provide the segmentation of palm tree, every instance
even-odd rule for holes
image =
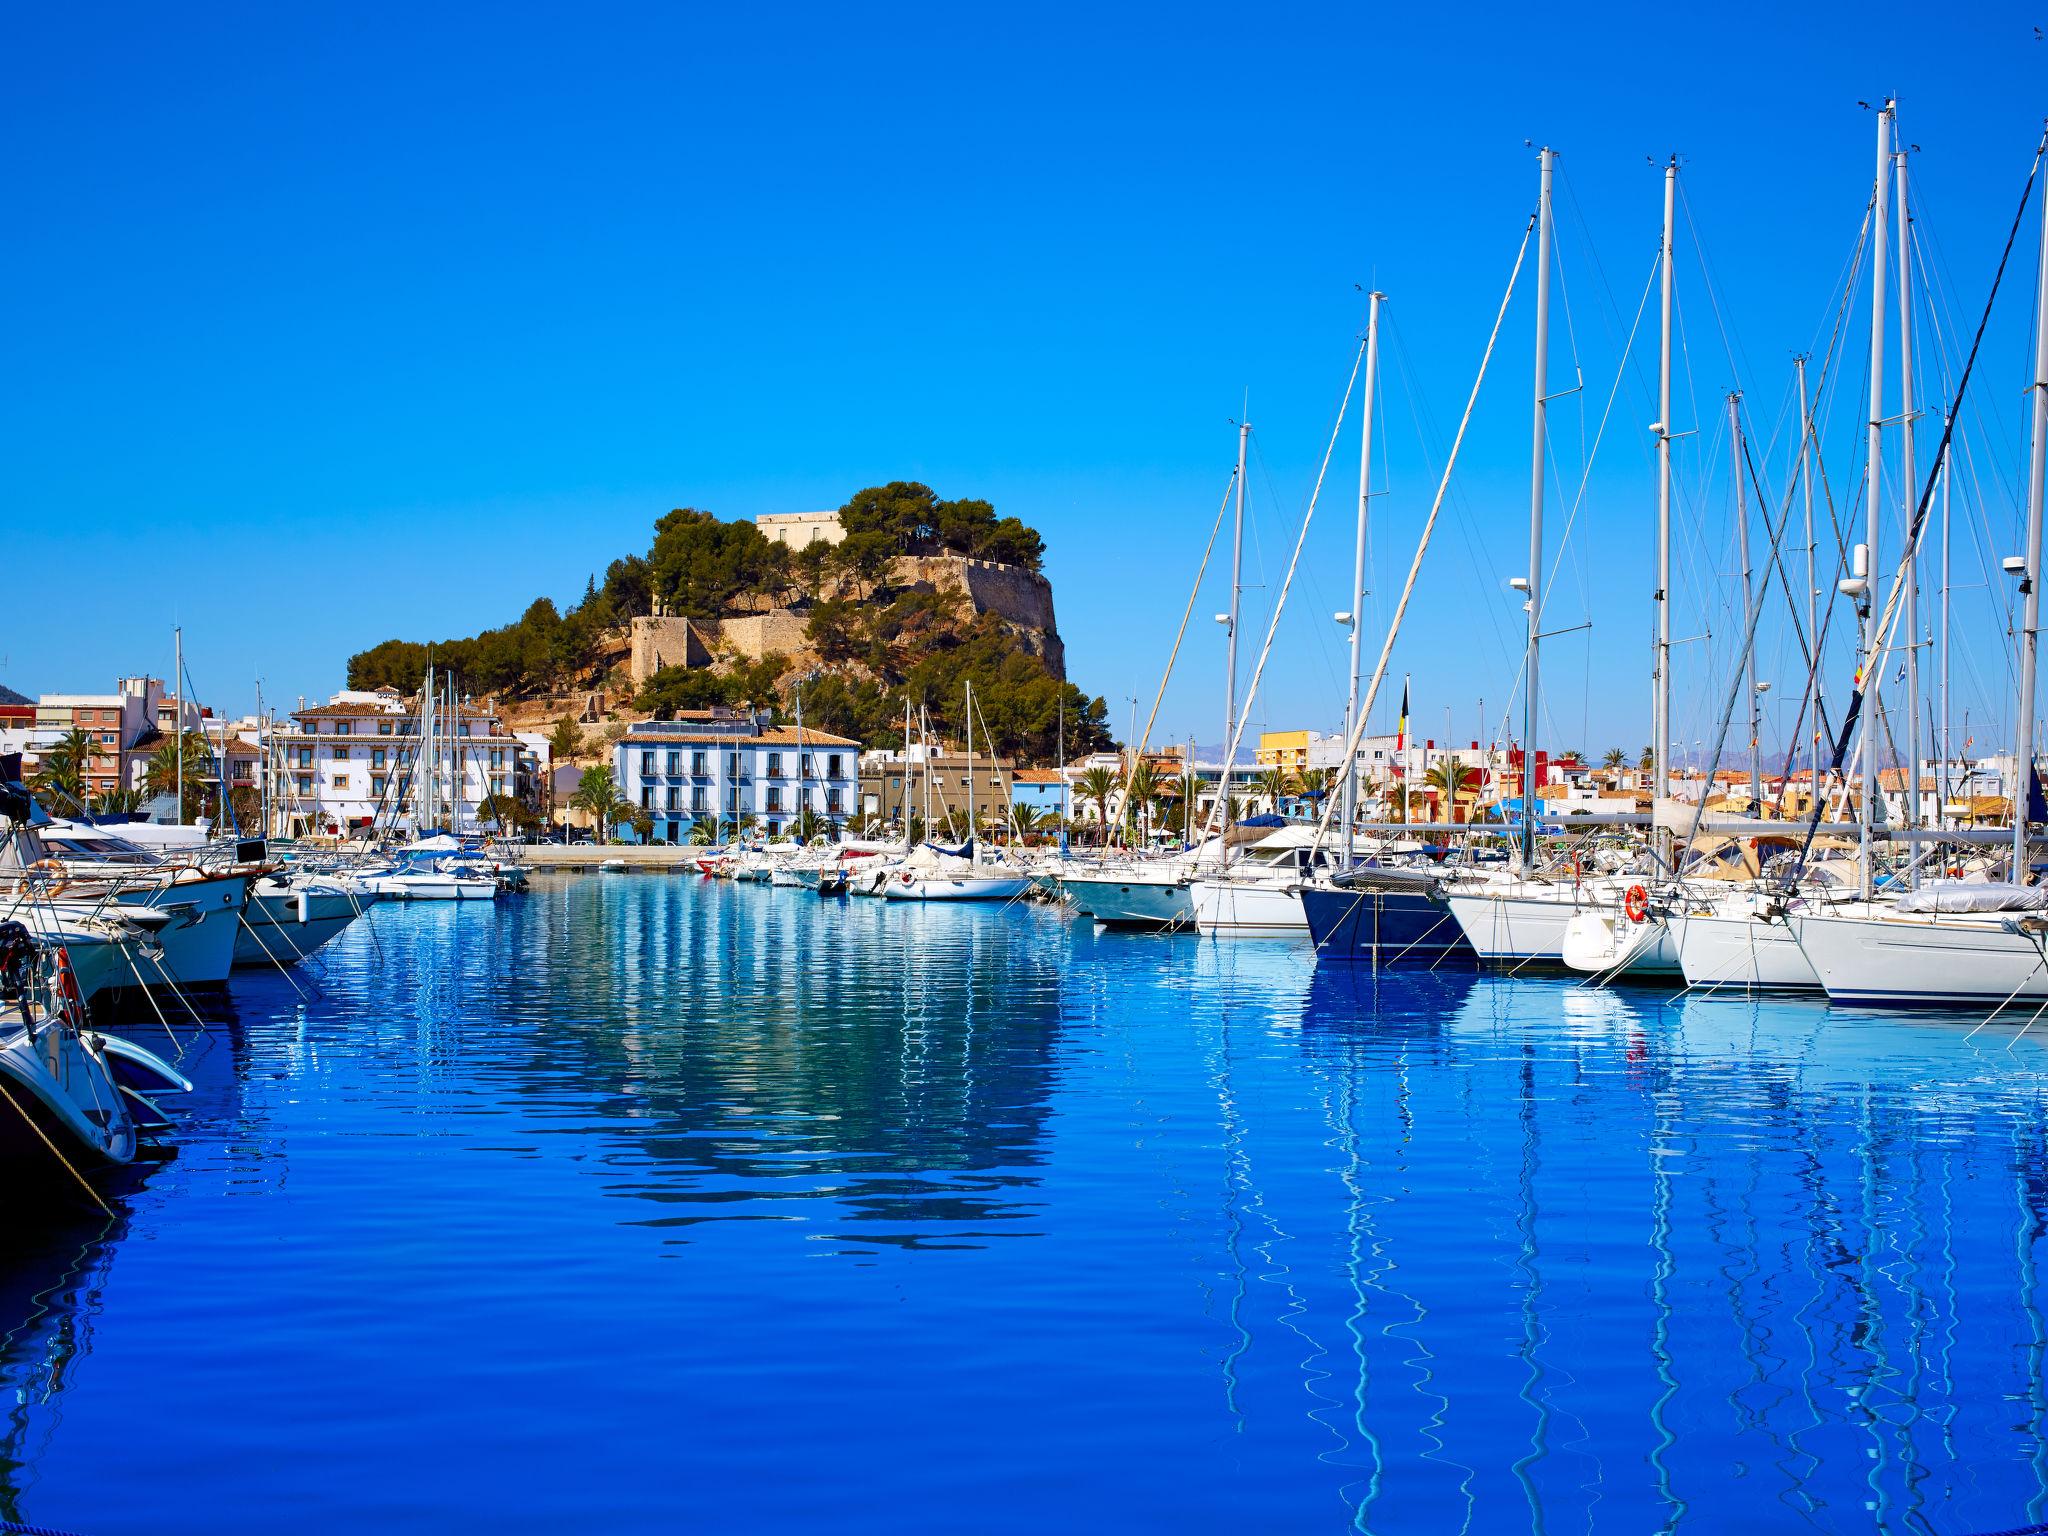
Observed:
[[[93,755],[98,750],[95,738],[83,729],[73,728],[65,733],[48,749],[41,754],[38,773],[31,787],[57,794],[69,803],[64,809],[82,808],[86,797],[86,773]]]
[[[93,808],[98,813],[111,815],[132,813],[140,810],[144,802],[142,793],[132,788],[118,788],[107,791],[94,799]]]
[[[1618,747],[1610,748],[1605,754],[1602,766],[1611,769],[1618,769],[1625,765],[1627,758],[1625,751]]]
[[[714,820],[705,816],[699,816],[693,819],[688,832],[688,841],[694,846],[710,846],[716,842],[719,831]]]
[[[788,836],[799,842],[808,842],[818,836],[829,832],[831,824],[807,806],[800,809],[788,824],[786,829]]]
[[[1045,809],[1026,803],[1012,805],[1010,816],[1010,824],[1019,837],[1027,836],[1042,829],[1051,813]]]
[[[1296,787],[1295,781],[1285,768],[1276,766],[1262,773],[1254,782],[1253,787],[1259,797],[1265,800],[1270,811],[1278,814],[1283,801],[1293,793]]]
[[[1096,766],[1082,774],[1076,786],[1084,802],[1092,802],[1098,810],[1103,840],[1107,841],[1108,825],[1108,802],[1119,786],[1116,778],[1107,768]]]
[[[202,735],[195,731],[187,731],[173,739],[168,739],[155,749],[145,766],[145,788],[152,796],[175,793],[182,777],[185,794],[180,816],[189,821],[195,817],[204,791],[204,778],[210,763],[210,748]]]
[[[1151,764],[1141,758],[1132,769],[1127,785],[1125,817],[1134,824],[1143,813],[1151,807],[1158,794],[1159,780]]]
[[[1446,822],[1455,822],[1459,791],[1468,787],[1476,789],[1479,776],[1477,770],[1458,762],[1446,760],[1431,767],[1425,775],[1424,783],[1438,790],[1444,799]]]
[[[596,819],[598,840],[605,841],[609,834],[609,827],[621,800],[613,770],[609,765],[599,764],[585,770],[579,783],[569,802],[571,808],[587,812]]]

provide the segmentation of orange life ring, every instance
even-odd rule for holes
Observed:
[[[68,955],[68,948],[60,946],[56,950],[55,980],[59,1003],[63,1012],[70,1017],[75,1026],[83,1026],[85,1011],[85,1003]]]
[[[1646,920],[1648,909],[1648,899],[1646,889],[1639,884],[1628,888],[1624,897],[1624,911],[1631,922],[1640,923]]]

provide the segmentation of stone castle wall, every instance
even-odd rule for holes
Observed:
[[[1019,631],[1018,639],[1029,651],[1042,656],[1055,676],[1064,679],[1064,645],[1057,633],[1052,587],[1043,575],[1020,567],[953,555],[899,557],[892,562],[891,584],[959,594],[967,598],[977,613],[992,613]]]
[[[701,624],[686,618],[644,616],[632,618],[629,639],[629,674],[635,688],[642,686],[656,671],[669,666],[699,667],[710,663],[711,653]]]

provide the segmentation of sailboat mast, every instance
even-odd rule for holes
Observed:
[[[1347,741],[1355,728],[1360,704],[1362,676],[1362,636],[1366,590],[1366,563],[1369,510],[1369,485],[1372,454],[1378,342],[1378,314],[1385,295],[1375,290],[1369,296],[1354,563],[1354,574],[1350,623],[1350,668],[1346,726]],[[1348,868],[1354,863],[1354,826],[1356,818],[1356,766],[1347,762],[1342,790],[1342,809],[1345,831],[1344,865]]]
[[[966,779],[966,797],[968,840],[972,850],[977,826],[975,822],[973,726],[971,679],[964,682],[965,711]]]
[[[1227,642],[1226,671],[1226,710],[1222,749],[1225,759],[1220,767],[1221,827],[1226,835],[1230,826],[1230,784],[1232,764],[1229,760],[1236,724],[1237,639],[1241,599],[1241,579],[1247,445],[1250,427],[1247,419],[1240,422],[1239,444],[1235,477],[1235,502],[1230,607],[1225,619]]]
[[[1913,368],[1913,325],[1907,152],[1900,148],[1894,155],[1897,209],[1896,226],[1899,329],[1900,408],[1901,425],[1900,480],[1904,527],[1911,528],[1918,491],[1915,456],[1915,414]],[[1905,649],[1907,729],[1901,734],[1907,745],[1906,800],[1901,824],[1909,828],[1918,824],[1921,794],[1921,736],[1919,674],[1920,635],[1917,611],[1919,580],[1917,552],[1910,544],[1901,552],[1905,571],[1902,623],[1908,639]],[[1920,884],[1919,859],[1909,859],[1910,883],[1916,888]]]
[[[1653,739],[1652,744],[1653,804],[1670,796],[1671,682],[1671,525],[1672,365],[1676,159],[1675,154],[1665,168],[1661,257],[1659,416],[1657,430],[1656,622],[1653,688]],[[1669,834],[1660,834],[1660,846],[1668,852]]]
[[[1869,364],[1869,400],[1866,433],[1866,572],[1868,584],[1864,593],[1863,666],[1875,666],[1879,619],[1875,596],[1880,568],[1883,399],[1889,197],[1891,174],[1890,136],[1893,106],[1889,99],[1878,114],[1871,245],[1871,322]],[[1862,893],[1867,899],[1873,886],[1872,836],[1878,792],[1877,751],[1879,736],[1876,714],[1881,698],[1882,678],[1863,678],[1871,710],[1863,725],[1860,761],[1862,788],[1858,822]]]
[[[1806,546],[1807,631],[1815,651],[1809,670],[1805,716],[1810,747],[1813,795],[1820,795],[1820,669],[1816,565],[1817,551],[1813,518],[1813,497],[1810,455],[1812,428],[1806,376],[1807,354],[1799,354],[1795,359],[1801,437],[1796,472],[1800,481],[1804,503],[1804,534]]]
[[[2037,282],[2034,376],[2032,383],[2032,433],[2029,478],[2026,566],[2023,581],[2024,600],[2021,645],[2021,670],[2013,789],[2013,879],[2023,883],[2027,875],[2027,814],[2031,797],[2035,726],[2035,699],[2039,620],[2044,498],[2048,498],[2048,185],[2044,185],[2040,265]]]
[[[1547,454],[1547,363],[1549,312],[1549,262],[1552,233],[1552,192],[1554,152],[1546,146],[1540,153],[1540,185],[1538,221],[1530,537],[1526,608],[1528,612],[1522,812],[1522,861],[1525,870],[1533,870],[1536,862],[1538,777],[1535,747],[1540,717],[1540,683],[1539,666],[1542,578],[1544,492]]]
[[[1728,395],[1731,453],[1731,471],[1734,481],[1737,530],[1745,621],[1754,604],[1753,581],[1747,511],[1744,445],[1740,413],[1741,393],[1737,391]],[[1761,814],[1756,808],[1761,800],[1759,697],[1755,672],[1755,648],[1750,646],[1745,677],[1749,731],[1751,815]]]
[[[1940,760],[1937,776],[1937,825],[1945,824],[1953,783],[1950,702],[1951,673],[1950,664],[1951,577],[1952,529],[1950,483],[1952,455],[1943,455],[1941,465],[1941,563],[1939,617],[1940,642],[1937,685],[1939,696],[1939,744]],[[1952,434],[1953,413],[1945,413],[1944,430]]]
[[[183,723],[184,699],[182,689],[182,626],[174,626],[174,669],[172,691],[175,702],[173,714],[173,745],[175,754],[176,774],[177,823],[182,826],[185,822]]]

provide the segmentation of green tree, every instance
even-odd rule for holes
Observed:
[[[1463,764],[1447,759],[1432,766],[1424,776],[1425,784],[1438,790],[1445,807],[1444,821],[1451,822],[1457,819],[1456,812],[1460,793],[1468,787],[1476,790],[1479,778],[1477,770]]]
[[[1106,842],[1109,823],[1109,799],[1120,787],[1117,777],[1108,768],[1097,766],[1084,771],[1077,782],[1076,788],[1084,802],[1093,803],[1097,808],[1102,838]]]
[[[181,736],[167,739],[153,751],[145,766],[144,788],[152,796],[176,793],[182,775],[184,791],[180,817],[187,822],[197,819],[202,810],[206,788],[205,780],[212,768],[210,748],[200,732],[186,731]]]
[[[58,802],[51,808],[65,814],[84,807],[87,798],[86,775],[98,746],[92,733],[74,728],[62,734],[52,746],[40,753],[38,772],[30,786],[45,795],[46,805],[53,796]]]
[[[579,783],[569,802],[571,808],[590,814],[597,821],[597,834],[600,841],[608,839],[610,826],[617,813],[621,798],[612,768],[605,764],[599,764],[585,770]]]
[[[574,758],[581,747],[582,731],[575,721],[565,715],[556,722],[550,734],[549,743],[551,757],[556,763],[566,762]]]
[[[1615,769],[1623,767],[1627,760],[1627,755],[1624,750],[1618,747],[1614,747],[1607,750],[1603,758],[1603,766],[1610,769]]]

